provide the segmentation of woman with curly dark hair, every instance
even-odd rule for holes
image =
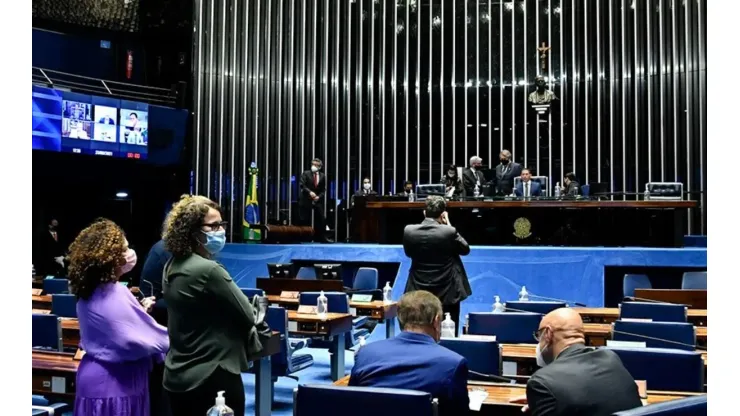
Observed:
[[[255,326],[255,314],[251,305],[225,269],[212,259],[225,245],[225,223],[222,219],[219,206],[214,202],[202,196],[183,196],[170,212],[165,222],[163,237],[166,250],[174,256],[165,266],[163,275],[163,292],[168,311],[168,325],[171,348],[166,357],[163,385],[169,396],[173,416],[203,416],[214,403],[218,391],[225,391],[226,404],[239,416],[245,413],[245,396],[241,373],[248,371],[248,353],[262,349]]]
[[[102,219],[95,222],[81,232],[70,246],[70,258],[69,274],[71,291],[78,296],[77,308],[82,348],[85,352],[76,374],[76,392],[74,414],[82,416],[150,416],[148,386],[148,376],[154,359],[161,361],[169,346],[167,329],[157,324],[126,287],[117,283],[121,276],[134,268],[137,259],[136,253],[130,248],[122,230],[110,220]]]

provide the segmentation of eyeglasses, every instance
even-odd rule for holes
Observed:
[[[542,327],[544,328],[540,328],[532,333],[535,340],[539,342],[540,340],[540,338],[544,330],[548,328],[546,327]]]
[[[226,221],[220,221],[222,222],[217,222],[206,224],[208,223],[201,224],[202,227],[206,227],[210,229],[212,231],[216,231],[222,229],[220,228],[224,228],[224,229],[228,226],[228,222]]]

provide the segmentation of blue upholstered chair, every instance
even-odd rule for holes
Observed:
[[[591,196],[590,195],[590,186],[589,184],[585,184],[581,186],[581,195],[585,197]]]
[[[707,289],[707,271],[702,271],[700,272],[684,272],[682,280],[682,289]]]
[[[542,314],[544,315],[556,309],[566,307],[568,305],[564,302],[540,301],[507,301],[504,305],[506,310],[510,310],[513,312],[518,312],[522,311]]]
[[[649,390],[704,392],[705,367],[701,352],[659,348],[603,347],[613,351],[617,354],[625,367],[635,380],[645,380]]]
[[[643,319],[649,319],[660,322],[687,322],[687,307],[683,305],[667,303],[645,302],[623,302],[620,306],[620,318]]]
[[[298,272],[296,276],[297,279],[308,280],[315,280],[316,278],[315,269],[312,267],[301,267]]]
[[[353,290],[371,290],[378,289],[378,270],[374,268],[367,268],[363,267],[358,269],[353,284]]]
[[[55,415],[62,415],[62,412],[65,412],[71,410],[69,405],[65,403],[50,403],[46,397],[38,395],[32,395],[32,415],[35,416],[37,415],[41,416],[54,414]]]
[[[410,415],[421,416],[433,416],[437,414],[437,406],[436,401],[429,393],[411,390],[383,388],[357,387],[342,387],[324,384],[318,385],[299,385],[294,391],[294,416],[307,416],[322,415],[326,416],[351,414],[353,416],[406,416]]]
[[[349,299],[346,293],[340,292],[323,292],[327,299],[328,312],[333,313],[350,313]],[[353,318],[352,330],[346,334],[345,348],[350,349],[359,343],[359,336],[367,338],[369,331],[365,328],[361,328],[368,320],[367,316]],[[301,292],[299,299],[299,305],[317,306],[317,302],[320,292]],[[321,342],[312,342],[312,345],[317,346],[323,345]]]
[[[687,397],[680,399],[663,402],[640,407],[630,410],[614,413],[614,416],[694,416],[707,414],[707,394],[703,395]]]
[[[613,333],[612,337],[614,340],[625,341],[645,342],[647,347],[685,350],[690,351],[695,351],[696,339],[696,331],[694,325],[689,323],[663,322],[632,322],[619,320],[613,323]]]
[[[250,288],[240,288],[240,289],[245,296],[251,300],[256,295],[263,297],[265,296],[264,292],[262,289]]]
[[[497,341],[482,340],[458,338],[442,338],[438,344],[457,353],[467,359],[469,371],[489,375],[498,376],[502,375],[502,348]],[[488,380],[488,378],[470,373],[468,379],[477,380]]]
[[[76,307],[77,300],[75,295],[67,294],[52,294],[51,313],[64,318],[77,318],[77,314]]]
[[[536,343],[533,333],[537,331],[540,322],[542,318],[541,314],[521,312],[516,312],[494,313],[490,312],[482,313],[469,313],[469,322],[468,333],[474,335],[491,335],[496,336],[499,343]]]
[[[280,352],[271,357],[271,362],[273,381],[276,381],[278,377],[288,377],[298,380],[292,374],[308,367],[312,366],[314,361],[312,355],[307,353],[303,354],[296,354],[297,351],[306,347],[308,344],[308,339],[290,338],[288,331],[288,311],[282,307],[270,306],[267,311],[265,320],[272,330],[280,332],[281,342]]]
[[[32,349],[39,349],[57,351],[63,351],[61,320],[58,316],[51,314],[32,314]]]
[[[644,274],[625,274],[623,281],[623,297],[635,297],[635,289],[651,289],[652,285],[650,280],[648,276]]]
[[[67,279],[52,278],[54,279],[46,279],[42,281],[43,289],[43,293],[47,295],[56,294],[64,294],[69,293],[69,283]]]

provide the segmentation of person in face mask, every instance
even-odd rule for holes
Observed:
[[[70,290],[77,298],[77,312],[81,336],[80,343],[85,352],[79,365],[76,377],[75,415],[90,415],[111,416],[123,414],[136,415],[149,415],[148,375],[153,362],[161,362],[169,348],[169,340],[166,328],[156,323],[126,287],[118,283],[119,279],[135,267],[137,260],[136,253],[130,248],[122,230],[110,220],[100,219],[82,231],[70,246],[69,263]]]
[[[349,382],[350,386],[412,389],[427,392],[439,400],[439,415],[467,415],[469,402],[467,388],[468,367],[466,359],[453,351],[438,345],[441,335],[442,305],[438,298],[430,292],[419,290],[405,293],[398,303],[398,319],[402,333],[393,338],[376,341],[363,346],[356,354]]]
[[[218,391],[225,391],[226,404],[238,415],[245,414],[245,399],[241,374],[249,369],[249,356],[262,348],[258,337],[254,309],[224,267],[214,260],[225,244],[227,223],[223,221],[219,205],[205,197],[185,195],[173,207],[165,221],[163,236],[165,248],[173,257],[164,266],[162,290],[167,307],[169,336],[172,346],[166,357],[163,386],[169,398],[172,415],[204,415],[212,405]]]
[[[500,152],[500,164],[496,166],[493,184],[497,195],[511,195],[513,191],[513,186],[514,178],[520,176],[522,171],[521,165],[513,161],[511,153],[505,149]]]
[[[372,188],[371,182],[369,178],[364,178],[363,181],[362,188],[357,190],[353,196],[352,199],[351,205],[354,206],[354,197],[366,197],[369,195],[378,195]]]
[[[305,226],[311,226],[313,217],[314,231],[314,241],[322,243],[327,243],[331,242],[326,236],[326,219],[324,213],[324,203],[327,179],[325,174],[321,172],[323,165],[322,161],[315,157],[311,162],[311,168],[303,172],[300,177],[300,190],[298,204],[299,211],[298,211],[300,223]]]
[[[402,191],[402,192],[398,194],[405,197],[408,197],[410,193],[414,192],[414,185],[412,181],[408,180],[404,182],[404,187]]]
[[[458,174],[457,166],[453,165],[448,165],[445,176],[442,177],[440,182],[445,185],[445,195],[447,198],[458,199],[465,196],[465,189],[462,180]]]
[[[477,185],[479,192],[482,192],[481,187],[487,183],[482,168],[483,159],[477,156],[470,157],[470,166],[463,171],[463,183],[465,188],[465,192],[468,197],[473,196]]]
[[[526,402],[532,415],[609,415],[613,413],[638,407],[642,405],[635,381],[623,365],[616,353],[605,348],[594,348],[585,346],[583,323],[579,313],[570,308],[560,308],[544,316],[534,337],[538,340],[536,351],[537,364],[541,367],[530,379],[527,384]]]

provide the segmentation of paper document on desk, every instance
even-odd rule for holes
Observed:
[[[473,411],[480,411],[482,406],[483,401],[488,397],[488,393],[483,390],[470,390],[469,393],[469,409]]]

